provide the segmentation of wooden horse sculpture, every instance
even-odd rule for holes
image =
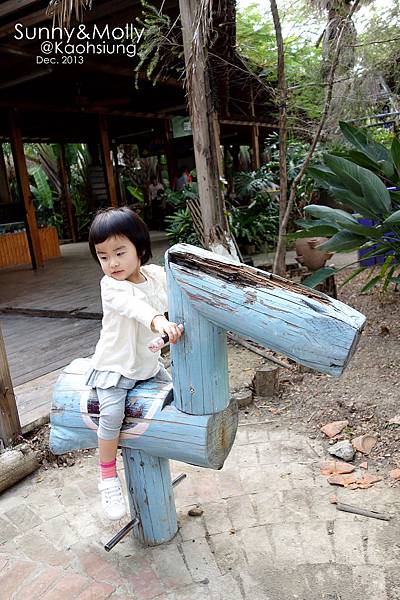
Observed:
[[[120,440],[123,456],[132,517],[137,519],[134,535],[147,545],[160,544],[172,538],[177,532],[177,521],[169,465],[169,459],[215,469],[222,467],[234,441],[237,425],[237,407],[229,399],[226,330],[234,331],[315,370],[337,376],[341,374],[354,351],[365,321],[363,315],[339,301],[284,279],[192,246],[181,244],[172,247],[166,254],[166,263],[170,320],[184,324],[185,332],[179,343],[171,347],[173,385],[152,379],[137,385],[128,395],[126,415]],[[78,359],[66,368],[56,384],[51,415],[51,447],[54,453],[60,454],[79,448],[97,447],[98,402],[94,391],[84,386],[85,359]]]

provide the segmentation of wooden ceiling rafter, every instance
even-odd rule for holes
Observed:
[[[97,22],[110,16],[113,15],[113,19],[118,19],[117,15],[122,12],[130,9],[134,10],[135,8],[140,7],[140,0],[116,0],[113,2],[109,2],[93,7],[91,11],[86,11],[82,23],[87,25],[95,21]],[[15,31],[15,24],[22,23],[23,27],[29,27],[43,22],[43,26],[47,25],[52,26],[53,18],[46,14],[45,8],[41,8],[33,13],[19,18],[0,27],[0,38],[9,36]]]
[[[28,7],[33,4],[37,3],[37,0],[7,0],[0,5],[0,18],[6,17],[10,14],[14,13]]]

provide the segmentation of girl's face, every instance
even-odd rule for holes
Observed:
[[[120,281],[127,280],[136,283],[140,283],[144,281],[144,277],[140,272],[140,267],[141,263],[135,245],[125,236],[119,235],[108,238],[100,244],[95,245],[96,252],[103,272],[108,276]]]

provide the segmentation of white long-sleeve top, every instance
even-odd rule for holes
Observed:
[[[116,372],[130,379],[143,380],[154,376],[159,369],[159,353],[152,353],[147,347],[155,336],[151,329],[151,323],[155,316],[164,313],[167,309],[166,275],[163,268],[156,265],[141,266],[141,271],[147,281],[136,285],[126,280],[119,281],[105,275],[100,282],[103,314],[101,335],[92,358],[92,367],[98,371],[107,371]]]

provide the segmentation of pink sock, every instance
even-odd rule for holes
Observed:
[[[105,463],[104,462],[100,462],[100,475],[102,480],[105,479],[110,478],[117,477],[116,464],[116,459],[113,460],[113,461]]]

